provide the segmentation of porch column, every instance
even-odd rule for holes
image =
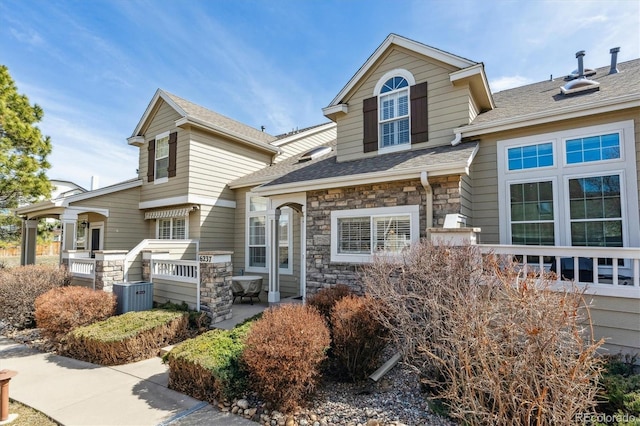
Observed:
[[[268,303],[275,303],[280,301],[279,280],[279,220],[281,212],[280,209],[268,210],[268,225],[270,241],[269,266],[269,282]]]
[[[68,250],[76,250],[76,245],[77,223],[78,217],[77,213],[66,210],[60,217],[62,224],[61,251]]]
[[[113,283],[120,283],[124,282],[124,267],[127,251],[123,250],[113,250],[109,251],[95,251],[95,289],[107,292],[113,292]]]
[[[36,264],[37,227],[38,223],[38,219],[33,219],[29,220],[23,219],[22,224],[22,234],[21,255],[20,264],[24,266],[24,265]]]

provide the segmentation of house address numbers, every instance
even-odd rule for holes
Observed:
[[[210,255],[200,255],[199,258],[199,262],[202,263],[213,263],[214,256]]]

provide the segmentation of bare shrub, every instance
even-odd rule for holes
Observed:
[[[86,325],[103,320],[115,314],[116,306],[116,298],[114,294],[82,287],[70,286],[68,287],[55,288],[39,296],[35,302],[35,317],[37,326],[43,329],[45,335],[51,338],[57,338],[77,327]]]
[[[305,397],[313,391],[320,376],[320,365],[325,358],[325,354],[330,342],[329,332],[324,320],[315,308],[305,305],[286,304],[265,311],[262,317],[253,324],[245,342],[243,358],[249,372],[251,385],[264,399],[282,411],[291,411],[303,402]]]
[[[307,304],[316,308],[323,316],[329,322],[332,310],[338,301],[347,296],[354,294],[353,290],[348,286],[343,284],[339,284],[334,286],[321,289],[316,293],[307,298]]]
[[[35,299],[42,294],[53,288],[68,285],[70,281],[70,276],[64,267],[44,265],[29,265],[20,267],[0,269],[0,320],[4,321],[13,327],[21,329],[35,326]]]
[[[363,379],[378,366],[380,356],[387,343],[386,338],[388,331],[378,318],[384,314],[385,306],[381,301],[367,296],[362,297],[351,295],[343,298],[336,303],[331,315],[332,341],[333,355],[349,378],[355,381]]]
[[[390,329],[394,341],[402,350],[406,360],[421,374],[432,392],[448,406],[450,415],[471,425],[540,425],[573,424],[577,413],[586,412],[594,406],[601,363],[594,351],[604,342],[594,342],[590,334],[588,311],[581,293],[575,288],[564,291],[550,291],[548,278],[531,275],[525,276],[513,265],[499,263],[493,255],[482,258],[477,248],[470,246],[454,248],[443,246],[436,247],[426,243],[417,246],[398,263],[385,259],[379,259],[363,273],[366,291],[389,302],[390,315],[380,317]]]

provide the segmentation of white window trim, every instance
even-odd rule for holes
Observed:
[[[626,187],[626,178],[624,169],[613,169],[609,170],[592,171],[588,173],[567,174],[563,176],[563,190],[567,195],[566,199],[568,200],[569,188],[569,181],[573,179],[617,175],[620,177],[621,212],[622,226],[623,247],[629,247],[629,215],[627,214],[628,194]],[[566,223],[565,232],[563,236],[567,246],[571,245],[571,231],[570,227],[571,223],[570,213],[567,207],[563,212],[562,223]],[[574,173],[578,171],[572,170]],[[604,217],[602,220],[606,220]]]
[[[176,240],[184,240],[182,239],[173,239],[175,238],[164,239],[160,238],[159,231],[159,225],[161,220],[170,220],[170,234],[173,238],[173,229],[174,223],[172,222],[176,219],[185,219],[185,239],[189,239],[189,215],[185,216],[177,217],[171,217],[155,219],[155,231],[156,239],[165,241]]]
[[[625,247],[640,247],[640,225],[638,201],[637,171],[635,153],[635,136],[633,119],[600,125],[571,129],[507,140],[497,141],[498,201],[499,214],[500,244],[511,244],[509,188],[511,183],[518,183],[557,179],[554,183],[554,213],[556,245],[571,246],[570,222],[568,202],[568,183],[570,179],[593,176],[620,175],[621,202],[623,227],[623,241]],[[611,133],[620,133],[620,158],[591,162],[572,164],[566,164],[565,140]],[[553,141],[554,167],[509,171],[507,165],[507,149],[513,147],[541,143]],[[557,231],[564,228],[564,232]]]
[[[379,79],[373,91],[373,96],[379,96],[381,90],[383,86],[386,82],[388,80],[392,77],[399,76],[404,78],[407,80],[409,87],[415,85],[415,79],[412,73],[405,69],[398,68],[387,72]]]
[[[156,154],[157,150],[157,141],[160,139],[165,138],[169,138],[171,132],[167,131],[156,135],[155,139],[156,143],[156,149],[154,152],[154,184],[160,184],[168,182],[168,176],[159,178],[157,176],[157,161],[158,159]],[[169,152],[166,157],[169,158]]]
[[[501,208],[500,211],[504,211],[509,213],[503,218],[505,223],[504,230],[502,228],[502,224],[503,220],[501,218],[501,227],[500,231],[501,235],[506,234],[508,242],[502,244],[511,244],[512,239],[511,224],[512,224],[511,217],[510,189],[512,184],[516,184],[535,183],[545,181],[551,181],[552,185],[554,216],[553,222],[554,224],[554,236],[555,246],[560,245],[561,238],[559,237],[560,221],[557,213],[559,208],[558,181],[557,176],[552,175],[550,176],[541,176],[534,178],[527,178],[507,180],[502,191],[500,191],[503,199],[506,204],[504,207],[505,211]],[[549,167],[545,167],[544,169],[549,169]]]
[[[268,218],[268,211],[270,202],[269,198],[253,193],[249,192],[246,194],[245,223],[245,272],[268,273],[269,259],[271,255],[271,249],[270,238],[271,233],[269,229],[270,225]],[[266,267],[260,267],[250,266],[250,252],[249,248],[250,234],[250,217],[264,216],[265,220],[265,227]],[[293,256],[293,210],[289,208],[281,209],[281,215],[288,216],[289,225],[288,228],[288,255],[289,261],[288,268],[279,268],[279,274],[284,275],[293,275],[293,265],[294,261]],[[267,210],[250,211],[250,201],[252,197],[260,197],[267,198]]]
[[[616,128],[611,131],[591,131],[586,133],[582,133],[562,138],[561,142],[563,150],[562,161],[563,167],[568,168],[582,168],[591,166],[592,164],[605,165],[613,163],[625,162],[625,154],[624,131],[620,128]],[[582,162],[569,164],[566,160],[565,144],[567,140],[582,138],[587,138],[593,136],[600,136],[604,134],[611,134],[614,133],[619,133],[620,149],[620,158],[601,160],[590,162]]]
[[[411,235],[410,240],[411,244],[415,243],[419,241],[419,205],[411,205],[407,206],[384,207],[376,208],[358,209],[331,211],[331,262],[348,263],[371,263],[376,254],[346,254],[338,253],[338,219],[354,217],[369,217],[384,216],[409,215],[410,219],[410,231]]]

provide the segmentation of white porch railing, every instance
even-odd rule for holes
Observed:
[[[87,279],[92,280],[94,290],[95,289],[96,279],[96,263],[95,259],[91,258],[75,258],[71,257],[68,259],[69,271],[72,277]]]
[[[153,282],[153,278],[158,278],[187,283],[199,283],[199,262],[195,261],[181,260],[155,259],[152,258],[150,263],[151,275],[151,279]]]
[[[577,286],[584,288],[586,294],[640,299],[640,248],[633,248],[549,246],[497,245],[479,244],[481,251],[486,254],[506,255],[514,258],[521,256],[518,260],[522,262],[525,268],[531,268],[538,271],[542,270],[549,271],[554,268],[558,276],[557,286],[562,286],[564,270],[574,275]],[[587,272],[591,281],[581,281],[583,272]],[[599,264],[602,259],[606,259],[605,264]]]

